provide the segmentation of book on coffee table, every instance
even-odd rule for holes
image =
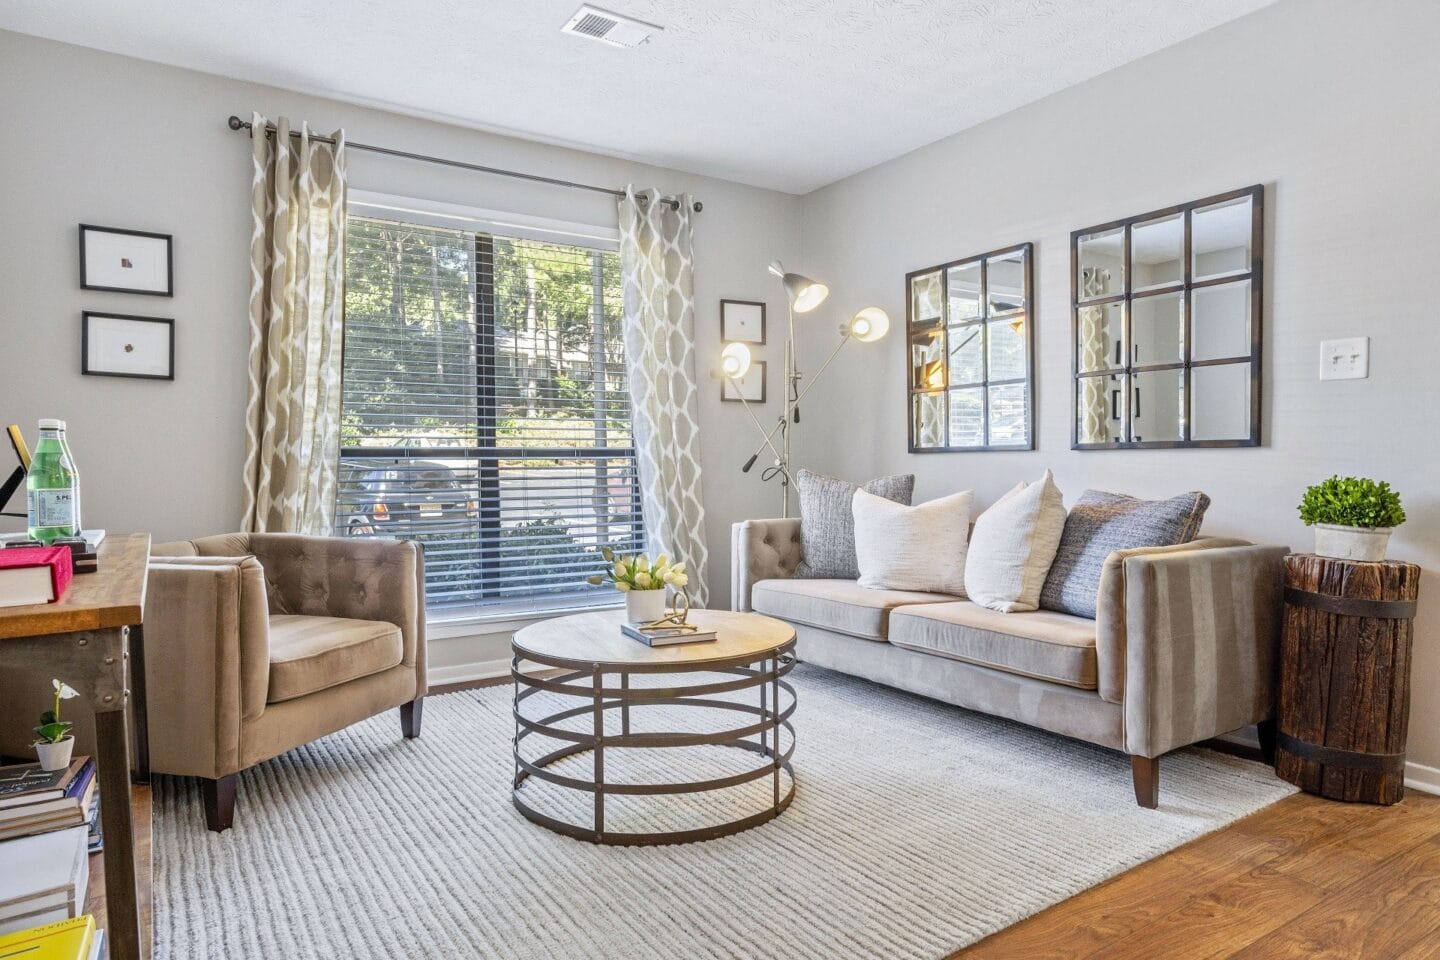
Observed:
[[[710,642],[717,639],[717,633],[712,630],[689,629],[677,626],[667,625],[656,627],[646,627],[627,623],[622,626],[622,632],[627,636],[653,647],[687,643]]]

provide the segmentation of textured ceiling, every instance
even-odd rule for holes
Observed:
[[[605,0],[602,5],[666,28],[643,48],[621,49],[558,33],[580,0],[185,0],[8,0],[0,5],[0,27],[166,63],[803,194],[1265,6],[1273,0],[680,0]]]

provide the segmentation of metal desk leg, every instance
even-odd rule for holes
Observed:
[[[148,784],[150,780],[150,755],[148,737],[148,725],[143,627],[138,625],[131,628],[129,635],[129,658],[130,708],[133,722],[135,747],[133,781],[138,784]]]

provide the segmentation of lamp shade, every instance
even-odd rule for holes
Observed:
[[[819,306],[828,296],[829,290],[827,285],[798,274],[788,273],[783,279],[786,290],[792,301],[796,313],[807,313]]]
[[[861,310],[854,315],[844,329],[845,333],[862,343],[874,342],[885,336],[890,326],[890,320],[887,313],[879,307],[871,306]]]
[[[722,375],[729,379],[738,379],[744,377],[752,365],[752,357],[751,352],[746,344],[738,342],[727,344],[722,350],[720,364]]]
[[[778,260],[769,266],[769,272],[781,278],[795,313],[807,313],[819,306],[828,297],[829,289],[827,285],[798,274],[784,271],[783,266]]]

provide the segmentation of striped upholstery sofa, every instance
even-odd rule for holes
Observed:
[[[784,619],[796,627],[801,660],[1121,751],[1130,755],[1137,803],[1155,808],[1159,795],[1159,757],[1170,751],[1256,723],[1266,753],[1273,747],[1274,679],[1280,620],[1285,547],[1256,545],[1236,539],[1202,538],[1179,546],[1116,551],[1104,561],[1095,620],[1051,611],[1000,613],[948,595],[862,588],[856,581],[794,577],[802,553],[799,519],[766,519],[740,522],[732,527],[732,607]]]

